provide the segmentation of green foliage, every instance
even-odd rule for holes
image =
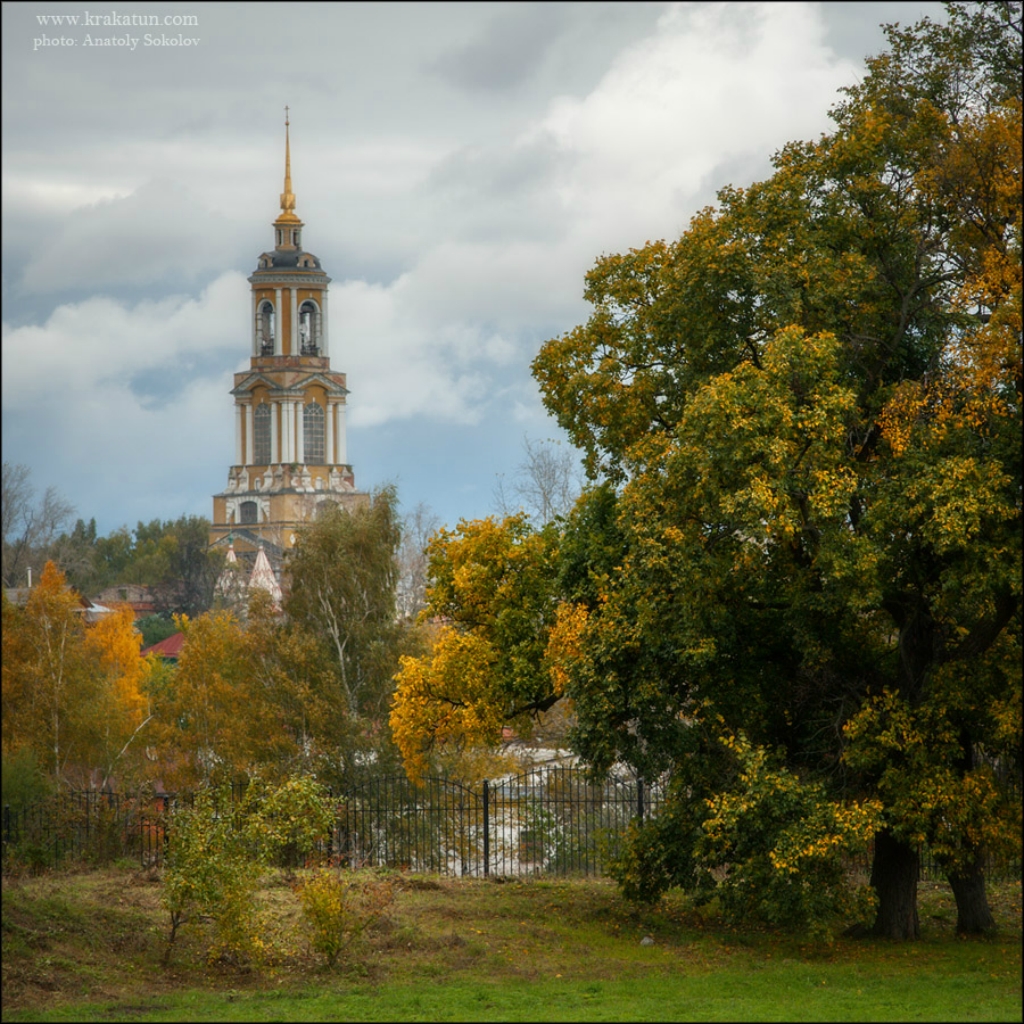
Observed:
[[[325,838],[329,836],[335,816],[335,810],[326,788],[312,776],[290,776],[267,791],[260,804],[260,839],[290,859],[302,858],[307,861],[323,848]]]
[[[374,493],[369,503],[348,509],[330,508],[301,530],[287,563],[291,584],[284,608],[292,622],[322,643],[334,658],[343,705],[351,717],[365,716],[376,722],[384,719],[404,633],[396,622],[397,554],[401,538],[395,490],[387,487]]]
[[[367,878],[357,879],[353,876],[343,876],[337,869],[319,868],[296,886],[303,917],[313,949],[332,967],[340,955],[350,943],[384,915],[393,903],[394,891],[393,883],[389,879]]]
[[[619,848],[610,864],[609,873],[617,882],[624,896],[632,902],[653,905],[671,888],[678,887],[687,892],[696,892],[700,883],[707,884],[697,852],[703,834],[702,827],[709,814],[708,801],[698,797],[677,779],[673,781],[659,814],[641,823],[635,818],[624,831]]]
[[[252,779],[240,799],[234,799],[231,785],[205,789],[196,794],[194,804],[176,807],[168,826],[169,848],[161,898],[171,917],[169,948],[182,924],[210,917],[214,925],[214,940],[209,949],[210,959],[222,957],[260,962],[271,954],[265,916],[256,898],[266,868],[288,852],[308,858],[324,847],[333,821],[333,809],[324,787],[310,776],[292,776],[275,785]]]
[[[912,846],[927,846],[938,861],[949,871],[960,875],[977,866],[983,853],[1019,858],[1021,847],[1021,806],[1018,791],[996,777],[993,765],[965,750],[956,719],[947,702],[927,702],[916,707],[896,693],[887,690],[868,701],[846,726],[848,763],[863,776],[872,779],[877,792],[884,802],[886,823],[891,832]]]
[[[267,951],[263,937],[267,929],[255,901],[270,845],[258,843],[259,823],[248,798],[234,806],[230,786],[198,792],[192,806],[179,806],[173,811],[168,828],[168,858],[163,880],[162,900],[171,917],[168,953],[179,928],[186,923],[209,917],[214,923],[215,939],[208,952],[212,960],[220,956],[260,961]]]
[[[863,919],[873,904],[870,889],[852,886],[845,867],[851,857],[864,852],[879,822],[880,803],[830,802],[820,784],[802,781],[784,768],[773,767],[764,748],[754,748],[742,735],[725,741],[738,758],[740,769],[734,788],[712,798],[696,851],[704,869],[698,891],[699,901],[717,895],[725,918],[733,923],[754,920],[775,926],[799,929],[830,939],[836,923]],[[714,871],[725,873],[720,882],[711,885]]]
[[[155,587],[162,611],[193,616],[209,609],[212,605],[216,581],[223,566],[223,553],[209,547],[209,520],[200,516],[181,516],[178,520],[164,522],[154,520],[148,524],[138,523],[135,531],[133,548],[126,579],[118,581],[144,583]]]
[[[143,647],[149,647],[162,641],[178,632],[178,627],[171,616],[157,613],[138,619],[135,624],[141,633]]]
[[[544,345],[532,365],[547,407],[585,454],[590,477],[607,481],[579,501],[561,543],[563,599],[574,606],[560,676],[578,716],[571,743],[597,769],[623,760],[648,777],[670,770],[703,800],[733,793],[717,761],[700,762],[700,731],[745,730],[755,748],[776,751],[787,774],[773,778],[767,807],[795,800],[824,835],[841,796],[882,799],[885,824],[906,853],[920,839],[934,844],[954,872],[978,865],[985,846],[1001,846],[1020,818],[997,795],[986,760],[1012,763],[1019,755],[1021,568],[1021,74],[1019,6],[1013,26],[992,8],[951,4],[949,24],[888,29],[889,51],[868,61],[868,74],[832,111],[836,129],[815,142],[793,143],[775,155],[773,175],[746,188],[722,188],[717,207],[699,212],[681,238],[600,258],[587,276],[588,322]],[[688,812],[681,822],[645,829],[622,878],[639,893],[653,893],[675,875],[696,884],[685,856],[672,867],[668,846],[689,841],[701,815]],[[728,803],[717,805],[722,841],[789,920],[799,920],[808,906],[784,890],[790,882],[764,859],[810,837],[798,834],[755,855],[729,838],[747,819]],[[905,935],[893,901],[879,904],[879,929],[895,938]],[[738,869],[722,896],[749,909]],[[796,873],[828,893],[815,861]]]
[[[742,735],[725,737],[719,745],[732,770],[722,775],[718,784],[700,793],[676,779],[659,814],[642,825],[632,822],[612,872],[628,899],[653,904],[671,887],[677,886],[692,894],[698,906],[716,898],[724,919],[733,924],[756,922],[831,939],[837,924],[863,919],[872,905],[870,890],[854,885],[847,871],[851,859],[863,854],[880,819],[880,803],[830,800],[821,783],[803,780]]]
[[[431,753],[446,747],[458,750],[464,745],[498,745],[503,725],[513,723],[524,733],[530,729],[531,715],[549,709],[559,698],[544,657],[556,618],[557,532],[553,524],[536,531],[523,513],[497,520],[461,521],[454,530],[440,529],[428,546],[429,563],[426,616],[444,624],[433,630],[431,650],[418,657],[402,657],[390,719],[391,730],[411,778],[425,773]]]
[[[2,805],[16,811],[38,804],[54,793],[55,789],[52,779],[45,773],[34,750],[29,747],[24,747],[9,755],[4,753],[2,760]]]
[[[116,584],[138,584],[150,587],[160,611],[169,617],[173,613],[194,615],[211,608],[214,586],[223,563],[223,554],[208,547],[210,521],[200,516],[181,516],[177,520],[138,522],[134,531],[123,525],[105,537],[97,537],[95,519],[87,523],[79,519],[70,534],[64,533],[52,544],[52,556],[65,572],[71,584],[83,594],[92,595]]]

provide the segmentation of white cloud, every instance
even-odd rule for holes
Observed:
[[[139,400],[131,385],[144,374],[164,374],[172,388],[184,364],[194,367],[235,360],[248,354],[247,323],[248,285],[240,273],[224,273],[195,299],[181,295],[129,305],[102,296],[58,307],[43,325],[3,326],[3,402],[6,412],[38,408],[38,402],[51,402],[57,415],[74,414],[79,403],[97,399],[101,408],[108,399],[116,399],[116,407]]]
[[[416,304],[408,302],[408,278],[403,277],[389,287],[354,280],[332,288],[331,305],[332,365],[346,372],[353,395],[351,416],[354,426],[371,426],[423,416],[445,422],[475,424],[480,421],[488,395],[493,387],[493,369],[510,361],[516,350],[507,340],[494,333],[479,334],[478,328],[455,320],[436,322],[417,316]]]
[[[119,189],[113,186],[76,180],[41,180],[9,173],[4,179],[4,202],[13,208],[28,209],[42,215],[67,214],[78,208],[124,197],[131,189]]]
[[[128,196],[104,200],[69,212],[56,236],[30,256],[20,284],[26,293],[52,292],[85,287],[98,290],[144,285],[176,278],[189,281],[226,265],[230,249],[222,219],[203,207],[186,190],[170,181],[149,181]]]
[[[468,149],[445,160],[428,182],[452,216],[415,264],[390,287],[371,288],[348,282],[331,306],[352,312],[357,343],[341,357],[356,391],[354,422],[369,425],[420,414],[460,422],[475,422],[500,384],[499,367],[515,357],[527,366],[539,341],[568,329],[588,312],[580,299],[584,273],[599,254],[678,233],[715,168],[747,157],[768,168],[768,155],[789,139],[824,129],[828,121],[821,100],[853,75],[822,43],[823,27],[814,10],[800,4],[674,6],[660,20],[654,35],[625,51],[585,98],[556,98],[530,128],[501,147]],[[484,235],[473,230],[482,220],[493,228]],[[499,220],[508,230],[493,230]]]
[[[31,464],[39,486],[57,485],[86,513],[117,523],[138,517],[209,511],[209,494],[223,484],[233,448],[231,371],[248,364],[249,302],[245,276],[270,240],[284,156],[280,106],[292,104],[292,175],[307,243],[331,276],[331,365],[349,376],[353,448],[363,442],[376,464],[357,467],[357,479],[386,478],[399,465],[432,489],[403,499],[435,503],[444,517],[487,511],[447,504],[468,490],[489,491],[491,483],[465,474],[510,471],[495,459],[518,458],[521,433],[551,434],[528,370],[537,346],[585,319],[584,275],[598,256],[678,234],[718,187],[770,173],[769,155],[791,139],[814,137],[828,128],[827,109],[859,69],[827,45],[826,25],[841,25],[843,38],[882,11],[939,5],[770,3],[493,5],[408,5],[338,4],[291,8],[284,24],[270,7],[254,7],[241,22],[235,4],[212,3],[201,9],[203,47],[187,54],[114,54],[100,64],[76,54],[32,54],[33,5],[4,5],[4,101],[4,300],[3,368],[4,458]],[[276,39],[275,60],[265,58],[266,38]]]
[[[840,86],[852,82],[856,69],[824,46],[824,25],[813,5],[799,3],[675,4],[662,16],[653,35],[623,52],[594,90],[584,98],[556,97],[544,119],[523,135],[528,142],[551,138],[564,155],[556,187],[580,234],[601,250],[641,244],[649,237],[664,237],[682,230],[703,191],[728,183],[711,179],[715,169],[745,154],[757,155],[766,169],[768,156],[790,139],[816,135],[827,127],[826,104]]]
[[[176,297],[128,306],[103,297],[59,307],[43,325],[3,329],[3,406],[5,447],[19,452],[14,460],[31,464],[39,479],[72,497],[84,517],[101,514],[108,528],[140,518],[168,518],[184,513],[209,515],[209,495],[222,486],[232,454],[231,369],[245,345],[239,310],[247,307],[247,284],[239,274],[226,274],[214,281],[198,298]]]

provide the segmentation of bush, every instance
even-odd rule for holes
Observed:
[[[139,619],[135,624],[142,634],[142,648],[154,645],[168,638],[178,632],[178,626],[170,616],[157,613]]]
[[[326,859],[329,855],[329,841],[335,814],[326,788],[311,776],[294,776],[286,779],[280,784],[265,791],[260,799],[258,830],[263,843],[268,845],[276,861],[288,868],[314,860]]]
[[[224,787],[215,791],[203,791],[196,795],[193,805],[176,808],[172,814],[169,831],[168,856],[161,898],[171,917],[168,953],[182,924],[209,918],[213,921],[216,937],[209,951],[211,958],[217,957],[261,959],[266,947],[262,937],[265,932],[255,899],[265,865],[251,834],[251,809],[247,804],[247,796],[237,805],[232,805],[230,788]]]
[[[384,914],[393,903],[394,893],[392,882],[383,879],[365,878],[359,884],[351,877],[344,877],[336,870],[322,868],[316,870],[296,887],[312,947],[332,967],[339,955],[351,942]]]
[[[262,961],[268,956],[267,928],[256,899],[265,868],[281,859],[282,854],[306,859],[319,857],[332,825],[332,808],[325,789],[310,776],[296,776],[270,787],[258,779],[251,780],[240,800],[235,800],[230,786],[199,792],[192,805],[174,809],[168,831],[168,853],[162,898],[171,918],[168,953],[182,924],[209,918],[214,924],[215,938],[209,950],[210,958]],[[343,922],[342,934],[361,932],[365,913],[373,918],[379,899],[372,894],[358,913],[349,901],[343,910],[327,911],[324,927],[329,929],[331,920]]]
[[[851,886],[845,868],[847,859],[865,849],[879,822],[880,807],[875,803],[839,803],[828,799],[821,784],[803,781],[785,768],[772,766],[764,748],[754,748],[742,735],[725,740],[739,762],[740,772],[734,787],[712,799],[697,850],[706,870],[702,877],[711,880],[710,871],[726,872],[720,882],[704,885],[697,898],[707,900],[718,894],[724,917],[733,924],[753,920],[770,925],[803,930],[830,940],[836,921],[864,918],[872,906],[873,894],[869,888]]]
[[[674,782],[659,816],[641,825],[634,823],[626,830],[624,848],[610,868],[627,899],[653,904],[671,886],[681,886],[700,906],[717,898],[724,919],[734,925],[754,922],[806,932],[828,940],[839,920],[863,920],[872,905],[873,893],[867,886],[853,887],[846,871],[847,862],[865,850],[877,826],[880,810],[876,803],[842,803],[830,800],[821,784],[801,779],[786,768],[772,764],[765,749],[753,746],[742,735],[722,741],[732,765],[731,780],[722,791],[698,793]]]

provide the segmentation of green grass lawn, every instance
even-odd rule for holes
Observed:
[[[207,937],[200,928],[184,929],[165,965],[167,919],[159,904],[159,884],[147,875],[128,869],[5,881],[3,893],[3,1021],[310,1021],[811,1020],[1021,1020],[1021,884],[993,885],[991,894],[1002,933],[994,940],[958,940],[953,933],[956,909],[946,885],[921,884],[922,941],[911,944],[841,939],[828,946],[759,930],[725,929],[710,910],[698,911],[674,893],[653,910],[633,908],[605,881],[487,882],[399,876],[394,908],[331,970],[318,963],[297,931],[300,920],[294,895],[280,880],[272,879],[263,895],[274,922],[275,957],[262,969],[206,961]]]

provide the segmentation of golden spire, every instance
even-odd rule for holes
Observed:
[[[289,107],[285,106],[286,118],[285,122],[286,130],[286,144],[284,190],[280,197],[281,214],[276,222],[300,223],[294,211],[296,201],[292,189],[290,169]]]

